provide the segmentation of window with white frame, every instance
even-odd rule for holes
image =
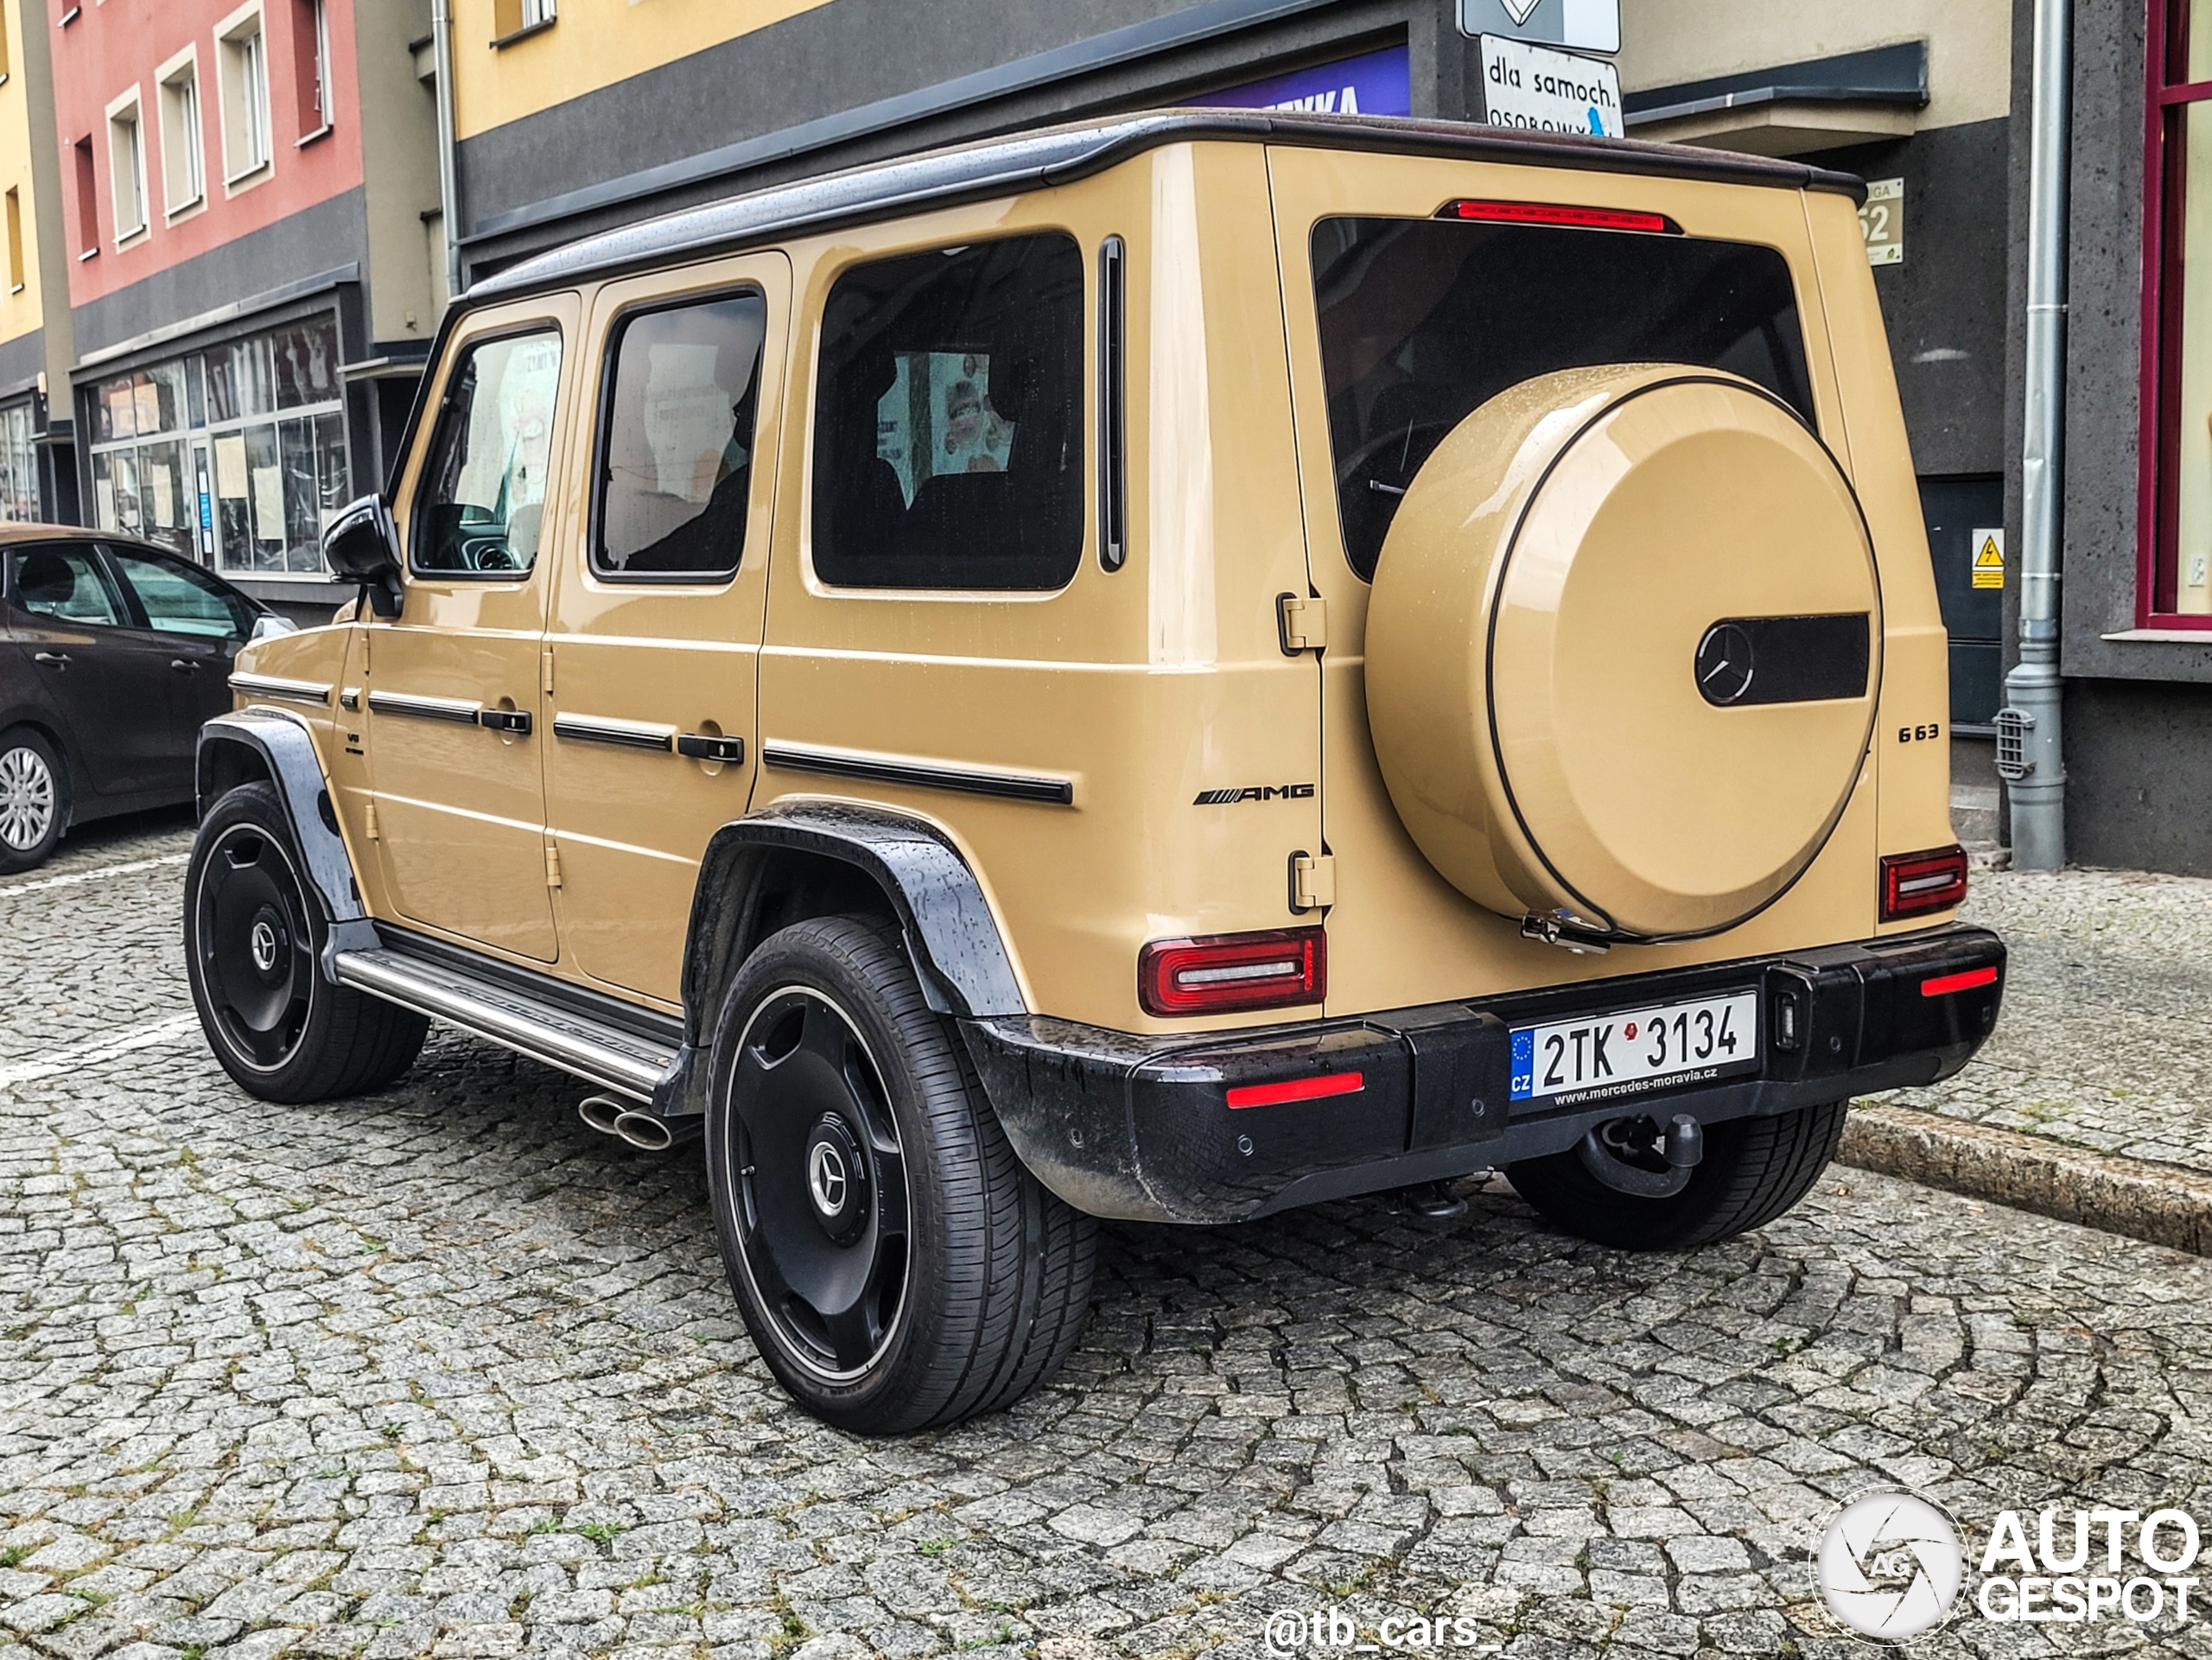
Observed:
[[[200,202],[205,194],[204,147],[196,55],[188,53],[164,67],[159,77],[160,137],[164,174],[166,210],[172,216]]]
[[[135,90],[108,109],[111,205],[113,212],[115,240],[118,246],[147,230],[147,193],[144,138],[139,99]]]
[[[302,143],[329,130],[334,120],[329,60],[327,18],[325,0],[293,0],[294,65],[298,126]]]
[[[271,158],[268,60],[262,10],[257,3],[232,15],[216,33],[226,183],[238,183],[270,164]]]

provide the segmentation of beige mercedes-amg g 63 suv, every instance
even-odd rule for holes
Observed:
[[[1946,642],[1851,180],[1779,162],[1430,124],[1205,111],[1152,114],[1005,139],[770,190],[582,241],[484,281],[450,309],[389,493],[347,510],[324,545],[362,597],[336,625],[251,646],[198,752],[201,824],[183,917],[192,985],[213,1053],[248,1092],[300,1103],[389,1084],[438,1019],[575,1074],[594,1125],[651,1148],[701,1135],[728,1276],[766,1364],[816,1414],[869,1433],[944,1424],[1018,1399],[1070,1351],[1086,1313],[1096,1218],[1210,1224],[1383,1190],[1448,1215],[1457,1180],[1497,1167],[1554,1224],[1618,1248],[1688,1248],[1764,1224],[1800,1199],[1830,1157],[1853,1092],[1934,1082],[1964,1066],[1997,1018],[2005,954],[1994,936],[1953,923],[1967,872],[1948,822]]]

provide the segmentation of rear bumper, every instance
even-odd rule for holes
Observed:
[[[1570,1149],[1594,1125],[1635,1112],[1664,1118],[1687,1112],[1704,1123],[1786,1113],[1875,1091],[1929,1084],[1959,1072],[1993,1029],[2001,1000],[2006,951],[1994,933],[1958,925],[1913,936],[1354,1018],[1185,1037],[1141,1037],[1036,1015],[972,1019],[960,1023],[988,1097],[1024,1162],[1050,1188],[1077,1208],[1103,1218],[1212,1224],[1503,1166]],[[1761,1039],[1757,1068],[1712,1081],[1638,1087],[1578,1103],[1512,1099],[1512,1033],[1515,1027],[1748,990],[1758,992]],[[1256,1107],[1230,1107],[1231,1089],[1354,1072],[1364,1078],[1358,1094]]]

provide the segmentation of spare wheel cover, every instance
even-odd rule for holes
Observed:
[[[1465,894],[1504,915],[1556,917],[1572,927],[1627,940],[1704,936],[1738,925],[1788,891],[1822,850],[1855,790],[1872,737],[1881,677],[1882,612],[1877,563],[1857,497],[1833,456],[1788,406],[1748,380],[1681,366],[1640,365],[1563,372],[1516,386],[1468,417],[1429,459],[1402,502],[1376,570],[1366,648],[1370,725],[1381,767],[1402,818],[1427,857]]]

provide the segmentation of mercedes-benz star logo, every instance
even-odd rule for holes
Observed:
[[[808,1165],[810,1190],[815,1204],[825,1218],[836,1218],[844,1207],[850,1183],[843,1156],[826,1140],[817,1140],[810,1150]]]
[[[257,970],[264,974],[270,972],[276,964],[277,954],[277,941],[274,928],[265,920],[254,922],[250,935],[250,949],[252,960]]]
[[[1744,628],[1735,623],[1720,623],[1707,631],[1698,650],[1694,666],[1700,691],[1708,703],[1723,708],[1736,703],[1749,692],[1757,670],[1751,638]]]
[[[1816,1575],[1830,1612],[1849,1630],[1866,1638],[1892,1643],[1906,1641],[1930,1631],[1947,1619],[1960,1593],[1964,1572],[1964,1549],[1957,1526],[1942,1509],[1910,1493],[1879,1492],[1854,1500],[1837,1515],[1827,1530],[1816,1559]]]

